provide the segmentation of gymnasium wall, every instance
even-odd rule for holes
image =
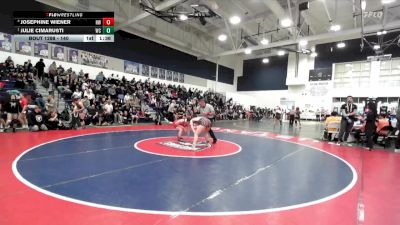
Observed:
[[[275,90],[287,90],[286,80],[288,65],[288,55],[284,56],[277,56],[269,57],[270,62],[267,64],[262,63],[262,58],[244,60],[243,65],[243,76],[238,78],[237,91],[252,91]]]
[[[318,56],[315,60],[315,68],[331,68],[334,63],[346,62],[361,61],[365,61],[369,55],[370,56],[375,55],[371,48],[368,48],[368,46],[365,42],[365,49],[361,52],[360,44],[362,39],[358,38],[359,39],[345,40],[346,47],[339,50],[336,46],[337,42],[321,44],[316,46],[316,52],[318,52]],[[400,57],[400,49],[397,45],[393,45],[386,49],[384,54],[392,54],[392,57]],[[390,33],[384,36],[384,41],[390,40],[399,35],[400,33],[394,32],[395,33]],[[377,42],[378,40],[376,35],[368,37],[367,36],[367,40]]]
[[[210,80],[215,80],[216,63],[205,60],[199,60],[194,56],[159,44],[123,31],[119,31],[115,33],[115,43],[59,43],[60,45],[100,54],[112,57],[131,61],[170,70]],[[0,32],[8,33],[12,33],[13,27],[12,12],[17,9],[20,11],[60,11],[60,10],[32,0],[16,0],[3,4],[0,8]],[[219,77],[218,81],[224,83],[234,85],[234,69],[220,65],[219,68]]]

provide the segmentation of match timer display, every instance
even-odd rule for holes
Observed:
[[[54,42],[114,42],[114,12],[25,12],[19,11],[14,13],[14,37],[16,41]]]

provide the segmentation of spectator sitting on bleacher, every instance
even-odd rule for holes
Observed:
[[[45,123],[46,127],[50,130],[54,130],[58,129],[59,120],[58,119],[58,113],[57,115],[56,111],[50,111],[47,116],[47,119]]]
[[[105,77],[102,70],[96,77],[95,80],[98,81],[104,81],[105,79]]]
[[[36,105],[40,107],[42,112],[46,112],[46,104],[41,94],[39,92],[37,95],[36,93],[35,101],[35,105]]]
[[[34,110],[29,114],[30,120],[31,131],[37,131],[41,130],[45,131],[48,130],[47,126],[45,125],[46,121],[46,116],[41,112],[41,108],[38,106],[36,106]]]
[[[46,107],[46,111],[51,112],[57,112],[56,104],[55,101],[54,96],[50,94],[48,97],[46,104],[45,102]]]

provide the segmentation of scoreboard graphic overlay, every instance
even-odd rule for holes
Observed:
[[[40,42],[114,42],[114,12],[30,12],[16,11],[14,14],[14,37],[16,41],[27,42],[31,41]]]

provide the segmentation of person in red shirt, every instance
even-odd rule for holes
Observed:
[[[22,124],[23,128],[28,129],[27,111],[28,103],[27,94],[26,93],[21,96],[20,101],[19,101],[22,108],[22,113],[20,115],[20,119],[22,122]]]

